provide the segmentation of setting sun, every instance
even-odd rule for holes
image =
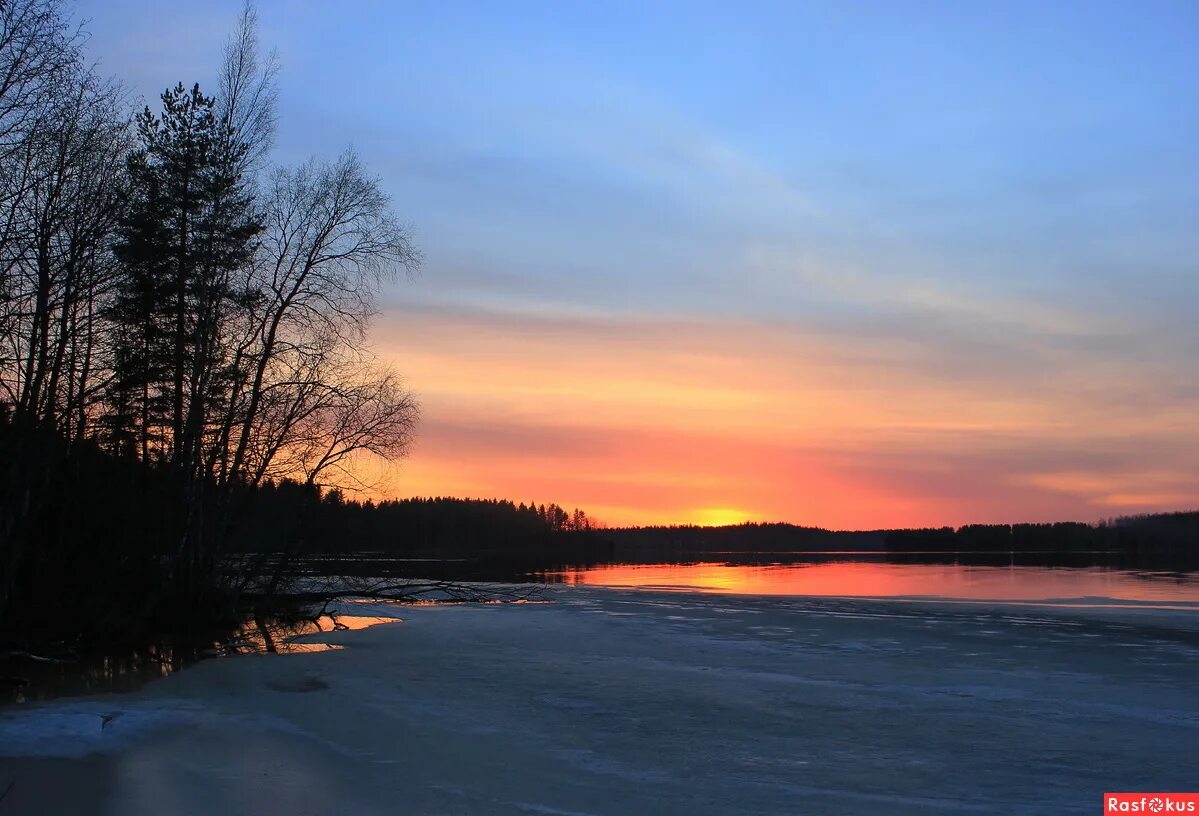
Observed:
[[[740,509],[724,507],[710,507],[696,510],[690,518],[690,523],[702,526],[720,526],[735,525],[751,521],[757,520],[752,513]]]

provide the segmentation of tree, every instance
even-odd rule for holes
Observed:
[[[0,414],[5,422],[0,438],[0,616],[4,615],[33,545],[34,530],[45,511],[50,490],[73,446],[85,433],[96,393],[100,339],[97,310],[111,279],[110,239],[122,175],[119,168],[126,133],[118,86],[101,81],[81,62],[78,31],[72,30],[58,0],[6,0],[0,3]]]
[[[294,170],[278,169],[272,178],[259,263],[253,267],[248,287],[260,294],[236,354],[239,366],[250,373],[234,389],[228,433],[216,471],[220,481],[256,485],[265,477],[287,475],[292,466],[311,473],[311,452],[324,445],[331,454],[317,457],[318,473],[345,459],[338,452],[350,438],[354,448],[389,456],[402,452],[415,417],[415,405],[391,372],[374,364],[364,345],[378,285],[401,269],[415,270],[420,257],[390,211],[390,201],[351,151],[333,163],[309,162]]]
[[[254,295],[234,283],[235,275],[255,257],[255,239],[262,228],[241,170],[247,149],[196,84],[189,92],[180,84],[162,94],[162,116],[156,116],[147,107],[137,119],[139,147],[128,159],[130,193],[115,250],[126,271],[111,314],[116,334],[113,429],[114,440],[134,439],[143,462],[154,457],[169,464],[186,493],[187,523],[179,549],[178,572],[190,589],[211,559],[204,540],[208,474],[203,457],[212,418],[226,415],[223,406],[237,373],[231,370],[227,339],[232,322],[247,308]]]
[[[219,90],[216,98],[219,114],[228,125],[228,133],[233,134],[244,147],[239,159],[241,173],[251,175],[263,164],[273,143],[277,120],[276,116],[278,60],[273,52],[265,57],[261,56],[257,28],[257,12],[251,3],[247,0],[239,17],[235,32],[226,44],[219,76]]]
[[[70,439],[83,435],[95,389],[91,385],[97,353],[96,306],[111,285],[114,275],[110,246],[125,180],[120,165],[128,143],[126,122],[119,113],[120,89],[81,70],[65,77],[58,105],[43,118],[41,133],[26,146],[42,169],[33,176],[16,210],[27,246],[10,269],[10,294],[16,307],[11,346],[17,364],[3,383],[19,417],[49,423]]]
[[[180,84],[163,93],[161,111],[128,116],[120,86],[100,79],[81,61],[80,40],[57,0],[0,0],[0,621],[21,571],[52,575],[57,551],[67,562],[87,552],[77,531],[48,510],[50,497],[76,489],[84,473],[118,475],[125,481],[96,491],[145,519],[137,529],[105,530],[112,565],[136,549],[144,555],[146,584],[160,584],[157,595],[184,606],[206,593],[229,598],[239,582],[224,582],[221,545],[239,516],[238,501],[269,480],[294,479],[305,485],[303,496],[319,497],[320,487],[356,487],[354,463],[364,457],[396,458],[406,451],[416,419],[416,402],[395,373],[371,354],[366,337],[380,285],[402,271],[415,271],[420,259],[379,184],[350,150],[334,161],[312,160],[292,169],[268,167],[276,120],[276,60],[259,52],[255,9],[247,3],[226,47],[214,98]],[[138,508],[138,495],[154,495],[156,506]]]
[[[163,94],[161,119],[146,108],[137,120],[140,147],[129,159],[130,195],[116,253],[127,271],[113,313],[119,345],[117,380],[124,392],[119,399],[139,405],[136,433],[144,457],[153,449],[177,468],[196,470],[208,416],[220,396],[220,376],[225,363],[222,334],[233,311],[249,296],[232,285],[233,274],[250,260],[255,250],[254,237],[262,230],[238,167],[246,149],[214,113],[215,102],[194,86],[189,92],[180,84]]]

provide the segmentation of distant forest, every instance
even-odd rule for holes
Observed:
[[[273,551],[307,555],[359,555],[370,553],[408,559],[467,559],[526,563],[531,567],[608,562],[642,563],[680,561],[775,561],[781,556],[856,553],[894,556],[896,560],[941,560],[972,556],[1023,556],[1026,563],[1199,563],[1199,512],[1154,514],[1114,518],[1095,524],[1072,522],[861,531],[832,531],[783,523],[749,523],[722,527],[674,526],[612,528],[596,523],[582,509],[568,512],[558,506],[453,498],[414,498],[373,503],[346,500],[338,491],[305,497],[303,486],[288,482],[264,485],[253,497],[252,513],[234,546],[241,551]]]
[[[580,557],[605,557],[606,551],[596,551],[592,545],[602,540],[597,527],[583,510],[567,511],[556,504],[517,503],[496,499],[412,498],[377,502],[347,500],[339,490],[321,492],[291,481],[264,484],[245,503],[245,515],[230,541],[230,549],[242,553],[275,553],[344,555],[372,552],[417,559],[479,558],[557,560],[568,554]]]
[[[756,554],[815,553],[870,553],[895,555],[897,560],[944,560],[948,556],[1011,555],[1024,556],[1025,563],[1199,563],[1199,511],[1115,517],[1096,524],[1073,522],[977,525],[935,528],[862,531],[834,531],[779,523],[749,524],[711,528],[691,526],[656,527],[604,530],[599,535],[612,544],[612,556],[620,560],[665,560],[704,557],[742,559]]]

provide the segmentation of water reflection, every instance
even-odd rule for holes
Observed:
[[[829,561],[758,565],[719,563],[672,564],[612,564],[573,568],[543,574],[548,583],[647,588],[741,594],[876,597],[937,597],[960,600],[1038,601],[1091,598],[1103,598],[1118,601],[1199,604],[1199,572],[1117,570],[1102,567],[1066,568],[1023,566],[983,566],[956,564],[902,564],[871,562]]]
[[[323,614],[315,619],[284,620],[247,618],[232,631],[215,632],[202,637],[167,639],[118,651],[51,655],[16,652],[0,658],[0,704],[23,703],[69,696],[133,691],[151,680],[166,676],[208,658],[257,653],[297,654],[336,650],[344,647],[314,638],[321,633],[362,629],[381,624],[398,622],[399,618],[363,615]]]

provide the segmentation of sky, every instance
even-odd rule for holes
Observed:
[[[609,525],[777,520],[841,529],[1098,518],[1199,505],[1199,5],[1192,2],[547,2],[262,2],[262,37],[282,63],[276,161],[287,165],[353,147],[382,182],[425,257],[421,273],[388,286],[372,333],[378,352],[396,365],[423,407],[412,453],[379,481],[378,495],[462,495],[577,505]],[[210,85],[241,2],[153,3],[142,0],[81,0],[93,59],[148,101],[177,80]]]

